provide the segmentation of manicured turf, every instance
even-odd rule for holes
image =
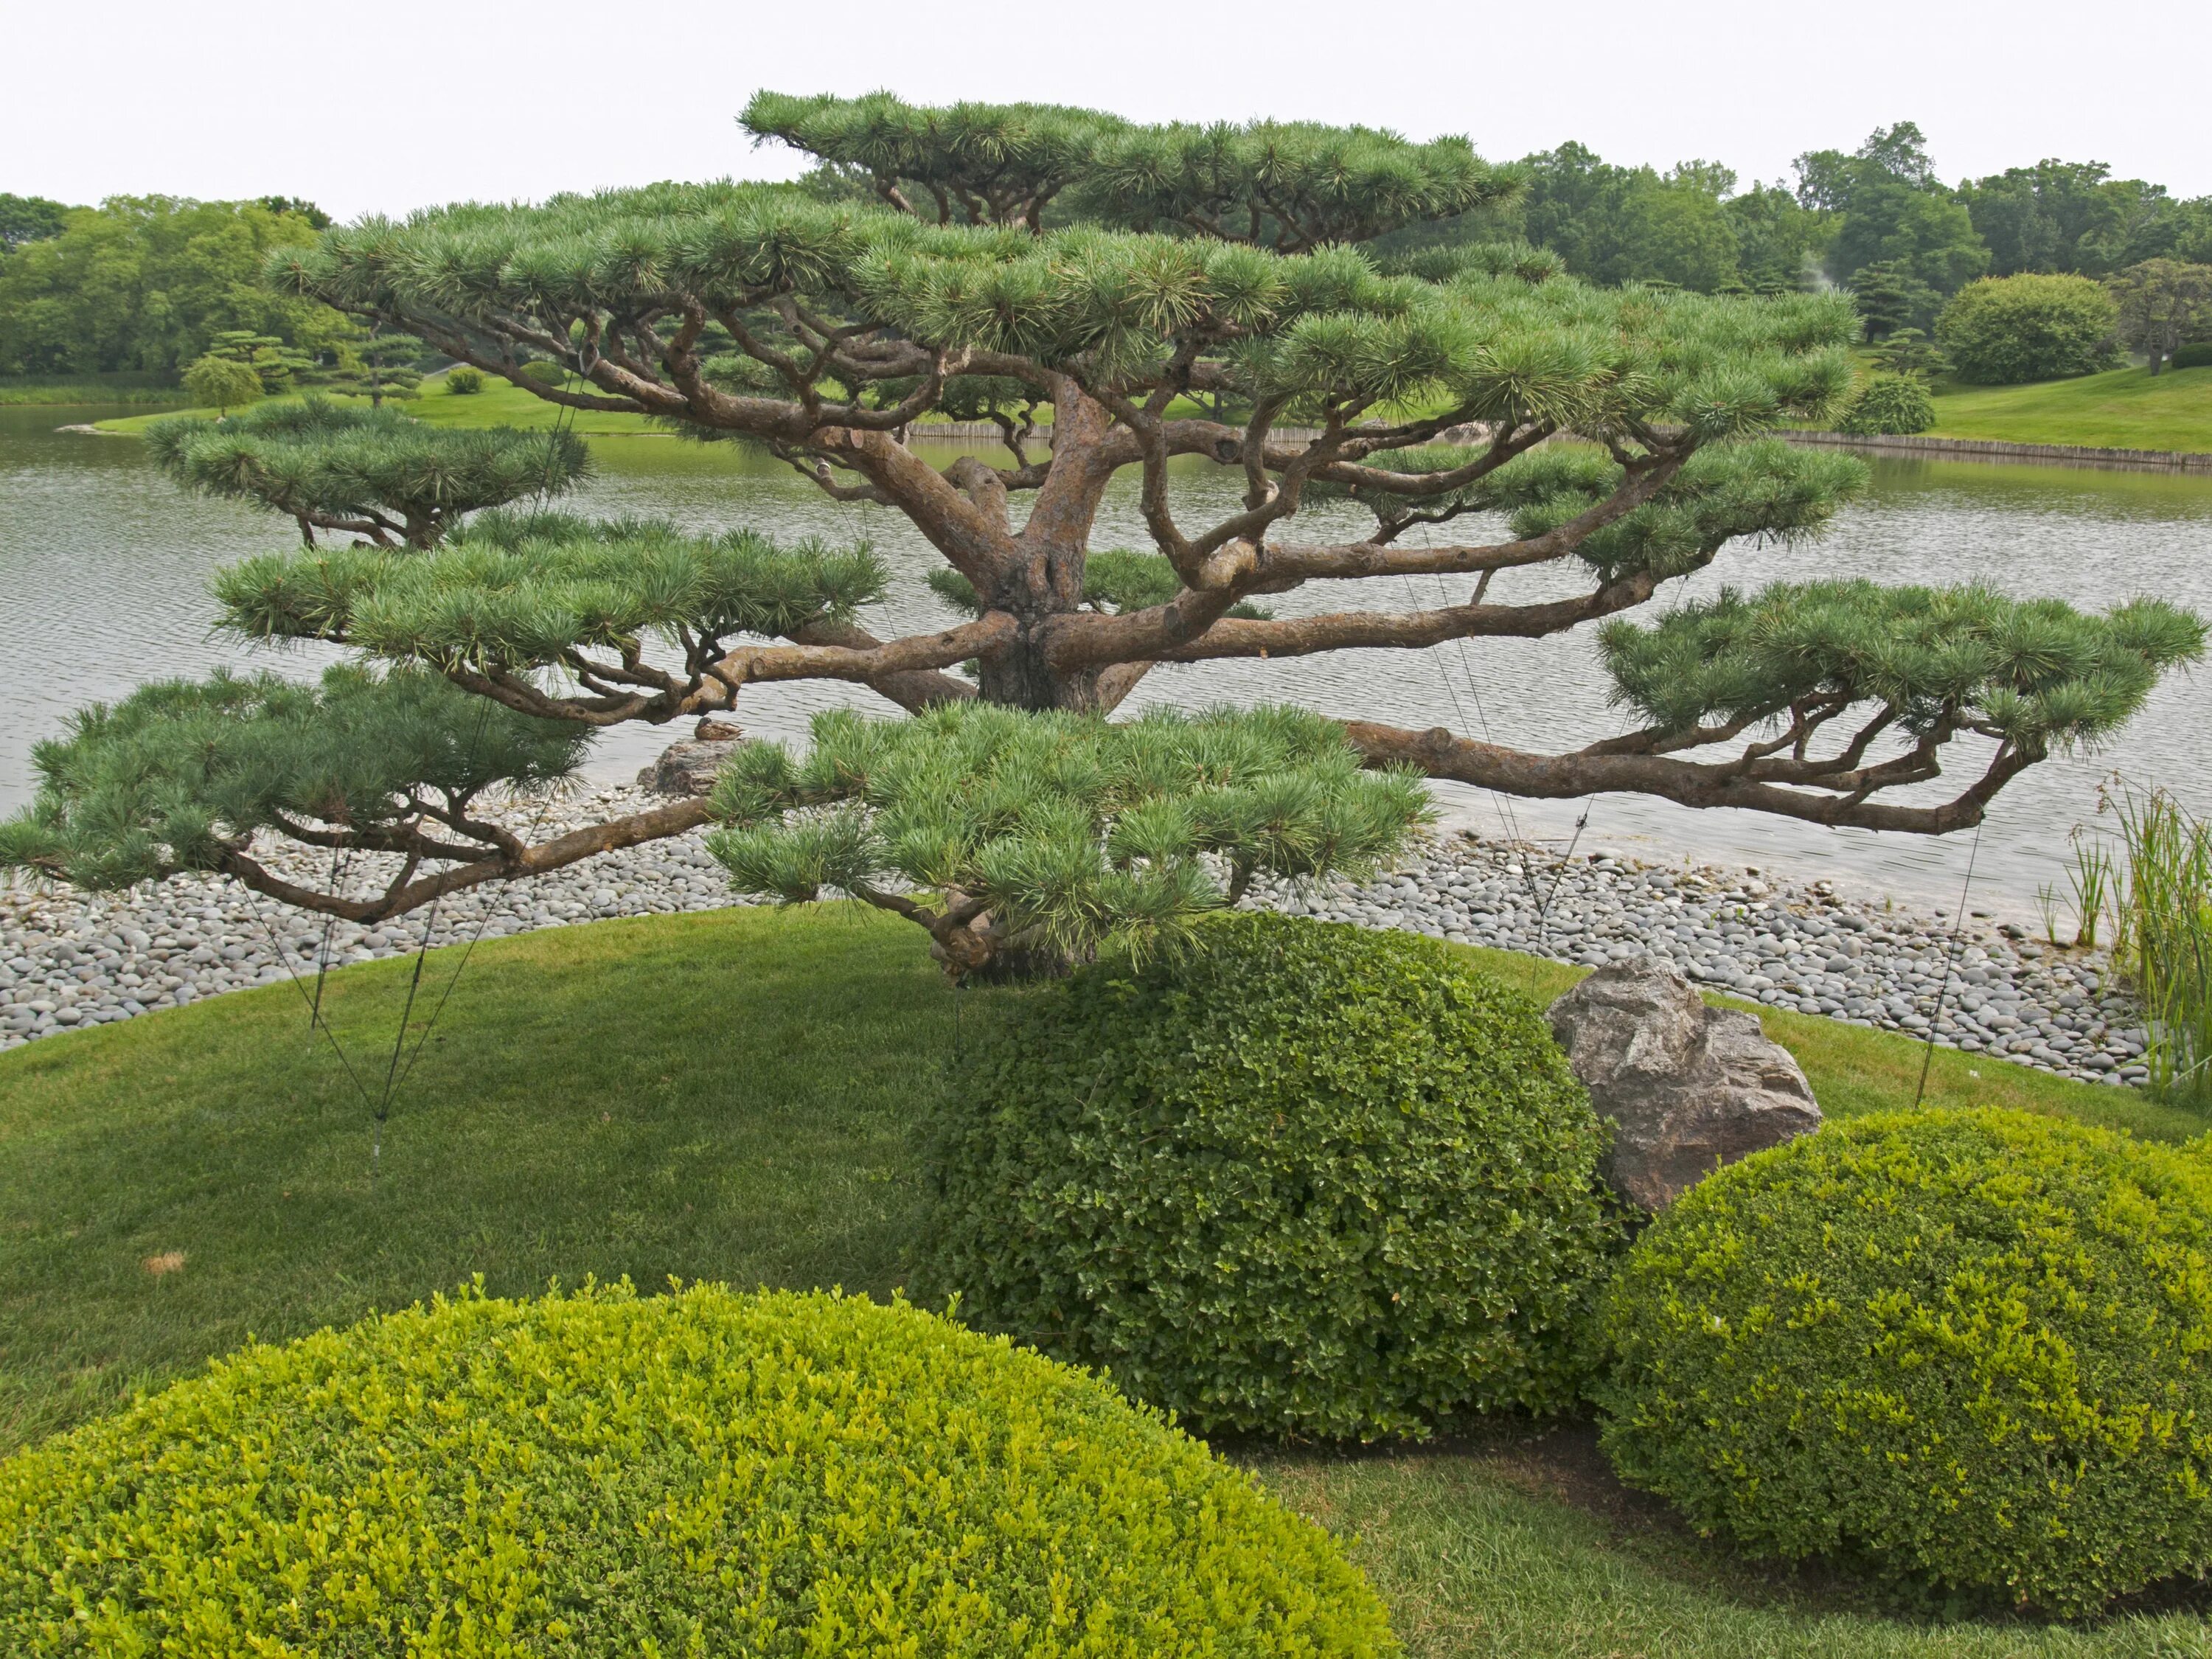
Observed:
[[[421,1060],[393,1097],[377,1181],[369,1181],[370,1109],[288,985],[33,1043],[0,1057],[0,1440],[9,1446],[94,1413],[256,1335],[276,1340],[418,1299],[478,1273],[498,1293],[623,1274],[648,1287],[676,1277],[888,1291],[903,1282],[922,1197],[907,1131],[955,1042],[954,994],[930,966],[918,930],[872,911],[831,906],[817,911],[746,910],[599,924],[484,944],[467,967]],[[2144,1654],[2147,1626],[2078,1633],[1958,1626],[1935,1633],[1865,1614],[1845,1592],[1779,1589],[1613,1489],[1588,1455],[1530,1454],[1504,1429],[1497,1442],[1376,1459],[1253,1453],[1268,1480],[1300,1506],[1352,1532],[1415,1655],[1620,1656]],[[1796,1051],[1832,1115],[1911,1103],[1922,1050],[1892,1036],[1770,1012],[1767,1028]],[[2180,1138],[2200,1122],[2119,1093],[1938,1053],[1929,1098],[1997,1101]],[[401,959],[333,975],[325,995],[332,1024],[371,1092],[379,1089],[413,963]],[[1558,964],[1477,952],[1507,979],[1547,996],[1576,977]],[[430,957],[417,1017],[432,1006],[457,956]],[[968,1030],[1008,993],[961,993]],[[1551,1489],[1589,1463],[1572,1503]],[[1574,1428],[1547,1437],[1573,1452]]]
[[[467,428],[503,426],[528,429],[546,428],[557,422],[586,436],[638,435],[674,436],[669,428],[655,426],[639,415],[564,410],[496,377],[487,376],[480,392],[458,396],[448,392],[443,376],[433,376],[422,381],[420,396],[398,404],[407,415],[431,425]],[[100,431],[127,435],[139,434],[151,421],[180,414],[213,419],[215,410],[170,408],[149,415],[117,417],[95,422]],[[1048,410],[1039,418],[1049,419]]]
[[[2212,453],[2212,368],[2168,371],[2155,378],[2138,368],[2011,387],[1958,387],[1942,392],[1936,400],[1936,424],[1929,435],[1995,439],[2011,442]]]

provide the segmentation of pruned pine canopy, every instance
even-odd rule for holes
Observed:
[[[589,454],[582,440],[569,431],[456,430],[429,427],[393,409],[362,407],[312,395],[299,403],[270,404],[221,420],[178,416],[154,422],[145,435],[151,458],[168,476],[202,493],[250,501],[296,520],[310,547],[316,530],[356,535],[378,546],[421,548],[432,544],[465,514],[536,494],[561,495],[589,474]]]
[[[1296,877],[1364,869],[1389,856],[1428,812],[1425,789],[1410,772],[1364,770],[1335,724],[1291,708],[1222,709],[1193,716],[1162,710],[1122,724],[1066,713],[1030,714],[973,702],[936,708],[908,720],[873,722],[842,711],[816,716],[804,757],[776,744],[748,744],[724,769],[712,802],[724,825],[708,842],[739,887],[803,902],[837,890],[908,917],[932,933],[933,955],[957,974],[1010,961],[1081,959],[1110,939],[1137,949],[1183,928],[1200,913],[1234,902],[1256,872]]]
[[[945,817],[937,771],[996,801],[1000,761],[1034,782],[1028,729],[1099,770],[1225,740],[1236,720],[1106,722],[1158,665],[1266,658],[1294,689],[1301,656],[1601,629],[1600,659],[1636,728],[1563,756],[1357,720],[1246,752],[1332,811],[1398,798],[1395,771],[1363,794],[1352,760],[1529,795],[1629,791],[1844,824],[1938,832],[1976,823],[2004,781],[2060,744],[2094,743],[2132,714],[2160,672],[2202,654],[2201,620],[2146,601],[2099,617],[1990,595],[1801,581],[1635,623],[1632,613],[1740,541],[1812,535],[1864,483],[1856,461],[1781,442],[1777,428],[1829,418],[1852,389],[1858,317],[1843,295],[1738,298],[1589,287],[1524,246],[1419,252],[1380,266],[1358,240],[1474,206],[1514,185],[1460,142],[1291,125],[1144,127],[1085,110],[761,96],[745,121],[868,183],[873,202],[785,186],[680,184],[362,221],[274,256],[272,283],[496,374],[558,409],[634,412],[681,433],[750,442],[793,466],[828,499],[898,512],[939,556],[949,624],[924,633],[872,632],[885,574],[867,550],[489,513],[459,533],[368,535],[408,548],[317,549],[249,562],[219,579],[226,623],[255,639],[338,641],[501,708],[570,731],[732,710],[751,682],[843,680],[921,716],[910,727],[825,729],[822,754],[909,757],[847,788],[799,759],[746,748],[740,775],[800,816],[787,829],[757,816],[723,839],[741,876],[787,893],[848,883],[928,912],[947,964],[967,972],[1010,939],[1062,950],[1206,902],[1204,883],[1263,866],[1202,827],[1133,860],[1120,796],[1076,790],[1063,820],[1025,783],[1038,834]],[[290,459],[275,410],[264,441],[179,435],[174,459],[290,511],[287,465],[319,479],[375,434],[319,429]],[[599,826],[608,846],[768,809],[725,793]],[[1130,472],[1148,548],[1091,549],[1109,489]],[[944,416],[994,422],[1003,441],[951,459],[914,441]],[[1235,504],[1200,513],[1173,484],[1176,462],[1230,468]],[[526,873],[573,853],[516,846],[451,871]],[[942,828],[966,864],[909,860],[921,823]],[[1404,610],[1414,575],[1467,580],[1433,608]],[[1198,812],[1195,777],[1128,817]],[[1948,745],[1966,738],[1978,772],[1939,784]],[[1272,602],[1323,580],[1341,609]],[[150,829],[118,807],[100,821],[118,843]],[[372,497],[396,524],[400,478],[380,473]],[[352,823],[321,821],[317,844],[364,845]],[[391,811],[412,812],[423,781],[392,780]],[[1329,860],[1383,844],[1320,837]]]
[[[740,119],[759,140],[777,140],[864,179],[882,202],[935,224],[1018,225],[1036,233],[1055,202],[1066,217],[1137,230],[1185,231],[1290,252],[1370,239],[1409,224],[1451,216],[1510,198],[1522,187],[1516,173],[1483,162],[1463,137],[1413,145],[1389,131],[1284,122],[1139,125],[1097,111],[1047,105],[966,102],[943,108],[911,106],[885,92],[850,99],[760,92]]]
[[[252,640],[328,641],[434,668],[522,712],[595,726],[636,718],[661,721],[726,708],[746,678],[741,636],[791,635],[844,623],[884,593],[884,568],[866,547],[830,550],[811,542],[787,549],[750,530],[696,537],[657,520],[591,521],[557,513],[485,512],[434,550],[416,553],[369,547],[296,551],[254,558],[219,572],[213,585],[225,628]]]
[[[387,890],[378,899],[344,902],[341,913],[373,920],[493,876],[523,873],[520,843],[471,811],[485,790],[536,792],[572,775],[587,744],[583,729],[516,715],[470,696],[433,672],[339,665],[326,671],[318,686],[264,675],[148,684],[113,707],[97,703],[76,716],[70,736],[38,744],[33,756],[42,788],[28,811],[0,825],[0,866],[32,870],[92,890],[116,890],[185,871],[227,872],[277,896],[295,900],[315,890],[270,869],[253,852],[258,831],[305,847],[397,854]]]

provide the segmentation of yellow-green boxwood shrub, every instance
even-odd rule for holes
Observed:
[[[1913,1590],[1996,1600],[2070,1616],[2212,1559],[2212,1172],[2185,1153],[2072,1123],[1996,1109],[1871,1115],[1723,1168],[1692,1189],[1641,1236],[1608,1297],[1604,1328],[1615,1368],[1598,1389],[1605,1446],[1626,1480],[1673,1499],[1698,1526],[1773,1557],[1836,1557]]]
[[[1320,1528],[1275,1505],[1246,1477],[1093,1377],[912,1309],[825,1294],[740,1296],[706,1286],[644,1299],[621,1287],[521,1303],[471,1295],[283,1346],[251,1348],[130,1408],[0,1463],[0,1652],[198,1655],[504,1655],[1384,1656],[1398,1652],[1374,1593]]]
[[[933,1122],[932,1269],[971,1316],[1061,1357],[1105,1366],[1127,1391],[1210,1431],[1335,1439],[1417,1437],[1451,1417],[1491,1409],[1556,1410],[1579,1400],[1583,1324],[1620,1236],[1594,1174],[1607,1137],[1532,1000],[1425,939],[1249,912],[1204,922],[1191,945],[1135,969],[1101,963],[1029,997],[955,1076]]]

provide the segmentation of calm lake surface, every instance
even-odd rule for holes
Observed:
[[[307,675],[336,653],[316,650],[255,653],[212,632],[207,575],[226,562],[289,544],[289,528],[244,507],[186,495],[151,469],[137,441],[54,430],[132,410],[0,408],[0,813],[18,809],[33,792],[30,748],[85,702],[119,697],[143,680],[256,662]],[[1871,491],[1822,538],[1790,546],[1730,548],[1708,573],[1668,587],[1656,605],[1788,577],[1863,576],[1889,582],[1986,581],[2012,593],[2053,595],[2097,610],[2130,595],[2152,592],[2212,612],[2212,479],[1983,464],[1881,461]],[[1534,748],[1573,747],[1619,730],[1586,634],[1562,638],[1155,670],[1134,702],[1292,702],[1334,714],[1451,728]],[[1741,812],[1702,812],[1619,795],[1584,803],[1509,803],[1453,786],[1439,793],[1449,817],[1483,832],[1564,841],[1587,805],[1583,844],[1827,875],[1916,902],[1956,902],[1971,837],[1925,838],[1818,829]],[[586,513],[659,514],[703,530],[746,524],[781,536],[872,540],[896,572],[886,622],[893,628],[939,626],[951,617],[922,581],[937,558],[903,520],[879,507],[833,505],[787,469],[731,448],[642,437],[593,440],[599,475],[568,503]],[[2098,781],[2117,770],[2136,783],[2166,785],[2198,813],[2212,812],[2212,695],[2203,675],[2170,678],[2133,725],[2104,753],[2056,758],[2011,783],[1993,808],[1974,869],[1975,908],[2027,918],[2039,885],[2063,883],[2069,829],[2095,820]],[[813,710],[845,702],[892,712],[870,693],[830,686],[755,686],[746,690],[739,719],[754,733],[798,736]],[[1466,584],[1422,579],[1408,583],[1322,583],[1268,601],[1279,614],[1438,603]],[[624,781],[682,731],[632,727],[602,737],[588,772],[596,781]],[[1233,507],[1239,479],[1200,462],[1176,475],[1176,509],[1187,526]],[[1132,473],[1110,501],[1093,544],[1145,546]],[[1520,600],[1576,586],[1571,572],[1504,572],[1490,596]],[[1973,763],[1956,744],[1954,776]]]

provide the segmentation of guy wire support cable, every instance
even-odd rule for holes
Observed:
[[[1931,1019],[1913,1106],[1917,1109],[1923,1100],[1939,1026],[1944,1012],[1954,971],[1963,945],[1963,924],[1984,823],[1978,820],[1955,918],[1950,950],[1947,953],[1945,975],[1941,986],[1935,1014]]]

